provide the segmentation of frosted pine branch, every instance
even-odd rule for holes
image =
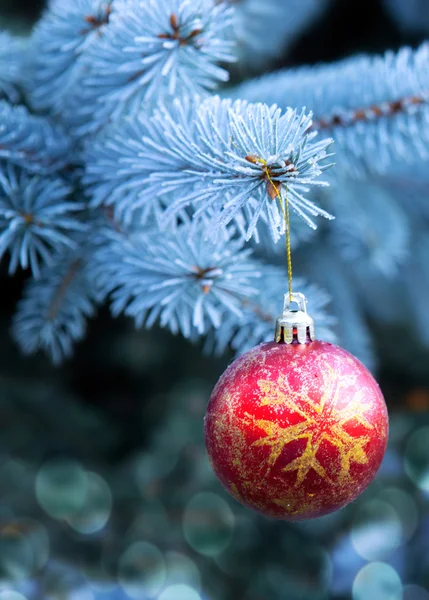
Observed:
[[[106,232],[106,241],[95,255],[92,270],[92,278],[104,296],[110,296],[112,311],[115,316],[122,313],[133,318],[138,326],[152,327],[156,322],[176,333],[181,332],[184,336],[194,338],[202,335],[212,328],[218,328],[228,313],[239,318],[243,298],[256,294],[260,274],[256,263],[249,258],[251,250],[244,250],[242,241],[221,237],[216,243],[207,239],[208,232],[202,227],[192,223],[180,225],[169,234],[160,234],[157,228],[125,235],[121,233]]]
[[[350,264],[344,263],[344,259],[339,255],[338,250],[324,240],[315,249],[307,248],[303,258],[303,268],[311,281],[326,290],[333,300],[330,310],[331,314],[337,318],[336,332],[343,346],[350,352],[357,357],[370,369],[374,369],[377,362],[372,342],[371,335],[360,300],[360,294],[354,280],[354,262]]]
[[[230,92],[230,96],[269,103],[274,102],[282,107],[287,103],[297,107],[305,106],[314,112],[314,127],[321,130],[324,135],[332,136],[335,140],[338,169],[355,176],[365,177],[368,172],[390,174],[394,172],[398,161],[413,162],[427,159],[429,155],[429,76],[427,68],[429,57],[429,44],[424,44],[416,51],[405,47],[397,53],[387,52],[384,57],[357,56],[334,64],[303,68],[275,73],[243,84]]]
[[[51,264],[54,256],[66,248],[75,248],[76,244],[73,236],[76,231],[86,231],[86,225],[75,215],[85,207],[82,203],[73,202],[70,198],[72,188],[61,178],[52,176],[44,177],[29,174],[12,165],[0,162],[0,258],[8,251],[10,255],[9,273],[13,274],[19,266],[24,269],[30,267],[35,278],[39,275],[40,264]]]
[[[297,266],[333,294],[342,341],[369,363],[373,360],[358,289],[381,274],[390,277],[412,257],[422,220],[428,215],[427,196],[429,45],[380,57],[356,57],[334,64],[279,72],[223,92],[239,99],[235,102],[210,95],[230,77],[226,66],[235,59],[235,44],[249,52],[234,73],[243,73],[243,64],[256,68],[277,55],[329,2],[256,0],[52,0],[29,40],[29,48],[8,36],[0,37],[0,165],[0,254],[10,255],[10,271],[29,267],[40,280],[29,283],[14,323],[15,335],[26,352],[44,349],[57,361],[70,354],[74,340],[83,337],[86,320],[99,300],[109,300],[114,314],[125,313],[139,325],[151,326],[156,322],[193,340],[209,335],[208,344],[223,349],[230,344],[238,351],[270,338],[287,285],[285,270],[266,263],[284,261],[284,243],[274,245],[285,233],[285,204],[290,203],[293,247]],[[297,280],[294,285],[308,294],[321,336],[329,340],[331,322],[325,310],[327,296]],[[331,135],[336,141],[336,170],[325,179]],[[330,211],[339,217],[334,224],[314,230],[318,215],[330,219]],[[28,98],[31,110],[15,104]],[[20,95],[23,73],[26,93]],[[244,244],[251,239],[251,252]]]
[[[40,111],[50,110],[54,112],[60,112],[64,107],[65,100],[80,79],[84,67],[82,57],[88,50],[91,45],[97,43],[103,35],[113,9],[113,0],[52,0],[34,30],[30,41],[31,45],[31,50],[29,74],[30,78],[27,82],[30,100],[34,108]]]
[[[142,150],[142,140],[144,136],[148,135],[162,144],[162,138],[160,138],[148,119],[138,118],[131,119],[127,118],[116,125],[105,128],[96,138],[87,144],[85,155],[86,169],[84,181],[91,199],[91,207],[96,208],[101,206],[112,207],[116,220],[129,224],[135,220],[137,211],[139,220],[143,226],[152,216],[161,214],[165,208],[161,198],[156,194],[150,195],[144,193],[147,176],[146,171],[137,170],[135,165]],[[164,161],[168,160],[168,153],[166,149]]]
[[[173,215],[190,206],[195,210],[195,216],[210,217],[214,227],[225,226],[239,216],[245,221],[245,236],[247,240],[254,234],[259,221],[265,219],[275,240],[284,232],[284,219],[281,207],[287,192],[291,207],[311,225],[315,226],[311,217],[319,215],[330,218],[328,213],[307,199],[306,194],[311,186],[325,184],[318,178],[328,166],[325,161],[330,140],[314,141],[316,133],[307,133],[311,123],[311,116],[289,109],[283,113],[275,106],[270,107],[261,104],[233,103],[215,97],[193,106],[175,102],[172,109],[162,108],[150,119],[126,126],[129,137],[120,140],[119,128],[88,147],[86,182],[90,184],[94,203],[98,205],[104,201],[131,209],[153,203],[154,198],[160,198],[167,205],[166,216]],[[113,172],[102,172],[105,167],[115,163],[120,166]],[[119,192],[115,191],[115,174]]]
[[[70,155],[72,144],[61,127],[42,117],[32,115],[24,106],[11,106],[7,101],[0,101],[0,159],[5,159],[32,172],[45,173],[52,173],[64,167],[71,159]]]
[[[4,31],[0,31],[0,98],[4,97],[12,102],[18,102],[20,98],[20,89],[23,85],[24,81],[24,69],[27,57],[27,41],[23,38],[15,37]]]
[[[84,71],[68,97],[62,117],[77,134],[82,135],[94,132],[106,123],[143,111],[149,112],[160,100],[180,95],[212,91],[220,83],[228,80],[228,72],[218,64],[234,61],[233,44],[227,35],[232,16],[232,9],[224,4],[218,4],[213,0],[114,0],[108,26],[93,44],[88,45],[82,57]]]
[[[84,337],[86,330],[86,320],[95,314],[96,298],[93,284],[88,278],[86,268],[85,256],[78,252],[67,252],[60,256],[52,267],[45,267],[42,271],[39,279],[28,282],[22,299],[19,303],[12,327],[12,334],[25,354],[31,354],[41,350],[47,353],[56,365],[72,354],[74,343]]]
[[[395,277],[409,257],[411,245],[411,224],[407,217],[406,210],[385,187],[380,184],[355,181],[348,179],[341,179],[332,185],[329,203],[336,216],[336,220],[329,234],[332,246],[338,249],[343,258],[354,265],[354,271],[363,271],[369,278],[371,271],[385,277]]]

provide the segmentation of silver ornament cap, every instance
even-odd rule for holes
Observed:
[[[278,318],[276,324],[275,341],[278,343],[282,342],[290,345],[294,341],[302,344],[315,339],[314,320],[307,313],[307,300],[303,293],[292,293],[292,295],[286,294],[284,298],[284,304],[283,313]]]

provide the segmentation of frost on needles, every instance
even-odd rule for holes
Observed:
[[[227,34],[231,24],[232,10],[227,3],[210,0],[116,0],[109,1],[83,0],[76,2],[60,0],[55,2],[35,30],[35,76],[31,86],[30,99],[36,107],[55,109],[75,135],[81,136],[98,130],[110,121],[134,114],[148,111],[162,99],[194,92],[205,93],[216,88],[217,84],[228,80],[228,71],[218,63],[228,63],[234,60],[234,44]]]
[[[127,137],[123,139],[121,123],[88,144],[85,183],[90,187],[93,205],[98,206],[104,203],[115,206],[117,214],[126,214],[144,207],[146,215],[148,205],[154,206],[161,222],[181,213],[185,208],[191,208],[195,219],[211,220],[213,231],[234,221],[246,240],[250,239],[261,221],[265,223],[276,242],[284,231],[284,218],[281,208],[287,193],[291,207],[314,228],[312,217],[321,215],[330,218],[329,214],[305,197],[312,185],[326,185],[319,175],[330,165],[325,161],[330,140],[314,141],[317,132],[308,133],[312,116],[289,109],[282,113],[277,107],[238,101],[234,103],[214,97],[202,102],[196,101],[184,106],[183,101],[175,100],[170,108],[157,109],[152,117],[140,116],[126,123]],[[105,165],[117,166],[115,175]],[[159,214],[160,202],[165,208],[164,214]]]
[[[383,56],[356,56],[334,63],[284,70],[251,80],[227,91],[226,95],[254,102],[275,103],[283,109],[290,105],[300,108],[304,106],[315,114],[313,126],[323,136],[334,138],[337,168],[332,172],[368,179],[368,176],[382,174],[394,175],[399,163],[413,164],[420,160],[426,160],[429,155],[429,73],[427,67],[429,59],[429,44],[425,43],[419,49],[404,48],[395,53],[389,51]]]
[[[71,354],[74,341],[84,338],[86,322],[102,301],[110,303],[113,315],[126,314],[139,326],[161,325],[194,341],[205,335],[205,348],[221,352],[230,345],[238,352],[272,337],[272,327],[288,284],[284,259],[284,208],[287,196],[291,209],[297,285],[307,294],[321,337],[334,340],[334,328],[350,351],[372,364],[370,337],[365,327],[364,306],[372,306],[371,289],[388,289],[400,266],[412,256],[411,245],[418,242],[424,210],[425,162],[429,152],[427,46],[380,57],[354,57],[336,64],[288,70],[227,87],[231,71],[236,81],[275,59],[329,2],[287,0],[294,9],[294,18],[279,18],[278,2],[267,0],[262,11],[255,0],[74,0],[52,0],[26,42],[5,32],[0,37],[0,254],[9,256],[9,272],[26,269],[30,277],[13,323],[13,334],[24,352],[46,351],[57,363]],[[347,299],[347,309],[339,302],[329,305],[338,323],[327,313],[330,293]],[[407,188],[414,201],[406,203],[398,182],[412,181]],[[332,139],[336,165],[329,172]],[[341,327],[345,319],[350,325],[350,332]]]

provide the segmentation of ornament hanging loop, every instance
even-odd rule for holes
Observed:
[[[307,300],[303,293],[293,293],[291,294],[286,294],[284,298],[284,306],[282,315],[279,316],[276,323],[275,340],[278,343],[283,343],[290,344],[294,342],[302,344],[315,340],[314,320],[307,314]]]

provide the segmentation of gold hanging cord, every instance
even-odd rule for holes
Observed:
[[[280,190],[272,178],[268,166],[264,160],[264,168],[266,176],[278,200],[284,218],[285,230],[286,253],[287,259],[288,281],[288,289],[290,302],[292,302],[293,287],[292,284],[293,272],[292,267],[291,244],[290,215],[288,193],[288,189],[286,185],[285,199],[282,198]]]
[[[271,175],[269,167],[266,160],[256,155],[247,155],[245,159],[255,165],[261,165],[265,177],[267,181],[267,192],[272,200],[277,199],[284,218],[287,263],[288,277],[288,287],[289,299],[292,304],[293,299],[292,296],[293,292],[292,281],[292,269],[291,246],[290,213],[289,208],[288,189],[286,184],[286,187],[285,199],[282,198],[280,188],[283,183],[274,181]]]

